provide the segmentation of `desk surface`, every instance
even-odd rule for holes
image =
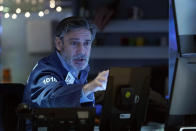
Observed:
[[[148,123],[147,125],[141,127],[141,131],[164,131],[164,124],[162,123],[158,123],[150,122],[152,123]]]
[[[147,125],[141,127],[141,131],[164,131],[164,124],[160,123],[150,122],[152,123],[148,123]],[[98,126],[95,126],[94,129],[94,131],[100,131]]]

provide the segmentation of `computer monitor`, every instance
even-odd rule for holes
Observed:
[[[174,72],[172,86],[172,90],[170,99],[169,114],[166,125],[166,129],[169,130],[179,130],[179,127],[184,126],[196,125],[196,85],[196,57],[185,58],[179,57],[181,58],[177,58],[175,66],[175,70]]]
[[[196,12],[195,14],[196,9],[194,6],[196,3],[196,1],[192,0],[170,0],[170,25],[176,25],[174,26],[170,26],[170,51],[171,49],[170,56],[169,62],[170,60],[169,73],[169,86],[171,89],[169,96],[169,104],[168,117],[166,121],[166,130],[173,130],[171,131],[179,130],[179,127],[184,125],[187,126],[191,125],[195,125],[196,116],[195,118],[196,110],[195,112],[196,107],[194,94],[196,93],[194,86],[194,82],[196,77],[195,73],[196,64],[195,66],[196,52],[196,45],[195,41],[196,27],[195,23],[196,21]],[[176,41],[177,43],[177,56],[176,53]]]
[[[172,3],[171,1],[173,0],[170,0],[169,9],[169,77],[168,90],[168,94],[166,95],[166,99],[169,99],[172,86],[171,87],[172,83],[172,78],[174,77],[172,77],[174,73],[174,67],[176,59],[178,56],[178,50],[176,34],[177,34],[176,31],[174,19],[174,13]]]
[[[16,113],[17,106],[22,102],[23,93],[25,86],[23,84],[19,83],[1,83],[0,86],[0,130],[7,131],[12,131],[17,130],[17,121],[18,119]]]
[[[196,7],[195,9],[196,1],[194,0],[171,0],[173,1],[172,6],[173,4],[174,17],[176,28],[177,38],[179,50],[180,55],[183,56],[190,56],[195,55],[196,51],[196,14]]]
[[[110,73],[107,85],[106,93],[104,99],[102,114],[101,123],[100,129],[104,131],[107,130],[140,130],[140,127],[145,121],[147,109],[149,92],[150,76],[151,69],[146,67],[113,67],[110,69]]]

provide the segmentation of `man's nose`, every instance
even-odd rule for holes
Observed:
[[[77,49],[77,53],[80,54],[84,54],[85,53],[85,49],[83,44],[81,42],[79,45],[78,43]]]

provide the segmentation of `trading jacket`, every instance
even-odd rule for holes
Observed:
[[[58,108],[63,107],[79,107],[82,105],[87,106],[92,106],[94,103],[94,94],[92,93],[87,96],[87,97],[90,101],[85,105],[85,101],[83,101],[84,103],[81,103],[81,98],[84,97],[82,92],[82,88],[85,83],[87,83],[87,79],[89,68],[89,67],[81,71],[81,74],[79,80],[78,78],[74,78],[69,71],[64,68],[57,54],[57,52],[54,52],[49,56],[42,59],[37,63],[30,75],[27,82],[27,85],[24,92],[24,98],[23,98],[25,103],[29,104],[30,107],[54,107]]]

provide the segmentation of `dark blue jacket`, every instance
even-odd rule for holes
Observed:
[[[81,105],[80,100],[81,96],[82,88],[85,83],[87,83],[87,79],[89,68],[88,66],[85,70],[81,70],[81,74],[79,79],[75,79],[74,83],[72,84],[66,84],[65,80],[68,74],[68,71],[64,68],[57,55],[55,51],[51,55],[40,60],[34,68],[30,75],[29,79],[28,79],[24,94],[24,102],[28,104],[29,104],[30,107],[46,107],[50,108],[73,107],[80,107]],[[91,94],[87,97],[93,100],[93,101],[87,104],[92,106],[93,102],[94,103],[94,99],[93,95],[95,94]]]

